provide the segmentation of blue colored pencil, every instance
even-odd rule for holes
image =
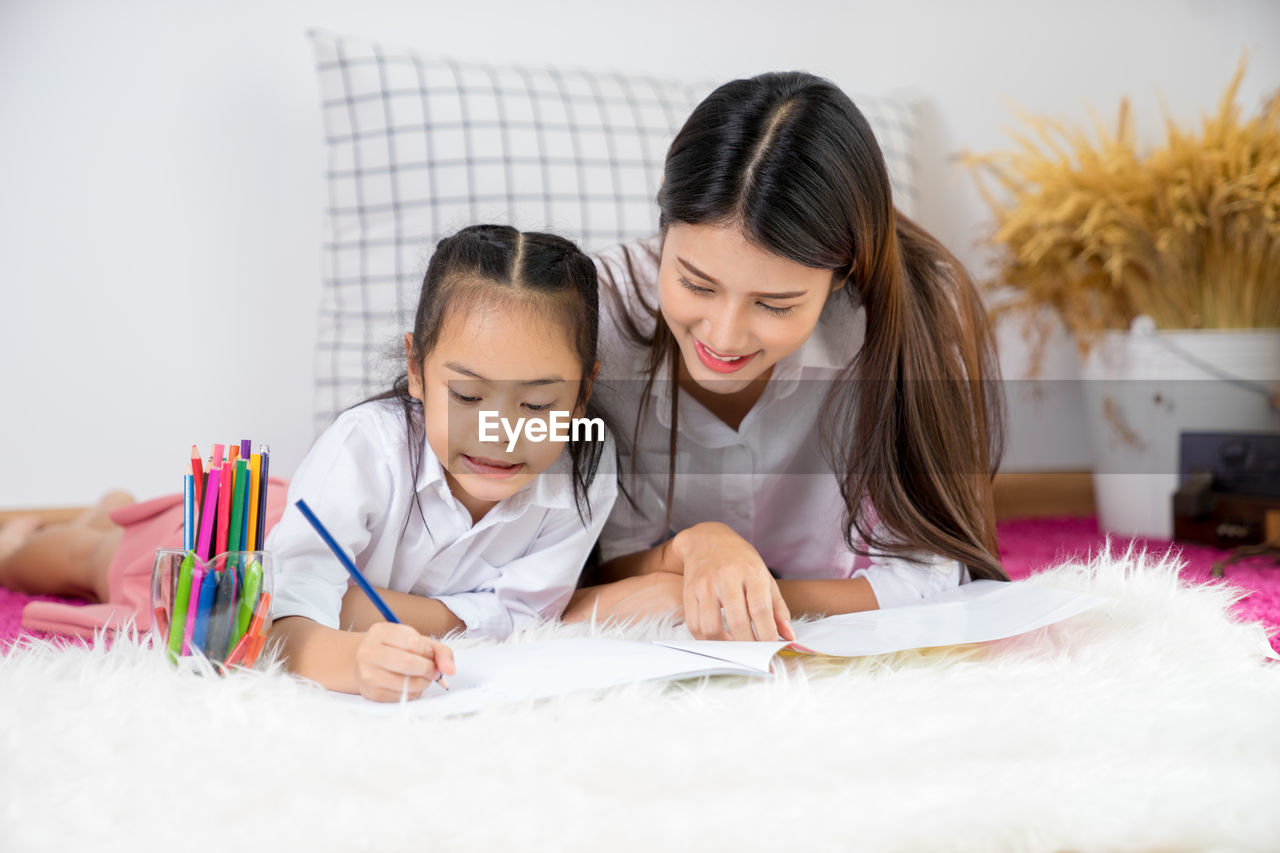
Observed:
[[[190,467],[188,472],[184,477],[184,551],[192,551],[195,544],[195,498],[194,477]]]
[[[218,584],[217,572],[210,568],[203,577],[199,590],[196,618],[194,623],[190,649],[198,649],[202,652],[209,653],[208,642],[208,634],[210,626],[210,620],[215,602]],[[193,597],[195,592],[193,587]]]
[[[381,598],[349,557],[303,500],[299,499],[296,503],[297,507],[356,582],[377,608],[388,622],[397,623],[401,622]]]

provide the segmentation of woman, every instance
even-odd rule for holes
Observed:
[[[694,637],[737,640],[791,638],[790,613],[827,614],[906,604],[972,578],[1007,579],[997,555],[991,481],[1003,447],[1003,410],[993,338],[979,294],[960,263],[928,234],[894,209],[885,163],[868,124],[849,98],[829,81],[799,72],[766,74],[722,85],[697,107],[670,145],[659,195],[659,238],[607,253],[601,259],[601,376],[596,393],[616,429],[625,497],[619,499],[601,538],[603,585],[577,590],[565,619],[645,614],[679,606]]]

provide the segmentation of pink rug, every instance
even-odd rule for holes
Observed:
[[[1095,518],[1055,518],[1008,521],[999,525],[1001,557],[1010,576],[1016,580],[1072,558],[1085,559],[1107,547],[1106,535],[1101,534]],[[1272,557],[1257,557],[1228,566],[1223,581],[1249,593],[1234,608],[1242,619],[1261,622],[1268,630],[1273,648],[1280,654],[1280,567]],[[1211,547],[1118,537],[1110,540],[1111,554],[1123,554],[1131,543],[1155,556],[1164,555],[1170,548],[1181,549],[1182,576],[1189,583],[1210,583],[1212,564],[1227,553]],[[25,633],[20,626],[21,608],[31,600],[61,600],[50,596],[30,596],[0,588],[0,652]]]
[[[1166,554],[1171,548],[1180,553],[1181,575],[1187,584],[1227,583],[1248,594],[1232,608],[1244,620],[1260,622],[1266,627],[1273,648],[1280,654],[1280,566],[1275,557],[1254,557],[1228,565],[1221,581],[1212,577],[1212,564],[1227,556],[1229,552],[1211,547],[1158,540],[1113,536],[1110,540],[1110,555],[1121,556],[1132,545],[1137,550],[1145,550],[1155,558]],[[1073,558],[1083,560],[1103,552],[1108,544],[1106,534],[1100,531],[1095,517],[1012,520],[998,525],[1000,554],[1005,567],[1012,579],[1017,580]]]

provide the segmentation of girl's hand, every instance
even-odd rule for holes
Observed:
[[[789,611],[775,581],[756,549],[727,525],[717,522],[704,522],[682,531],[672,543],[683,563],[683,600],[686,625],[695,638],[721,640],[794,640]]]
[[[354,666],[355,679],[361,695],[372,701],[387,702],[419,698],[429,685],[444,675],[452,675],[456,672],[451,650],[443,644],[419,633],[409,625],[384,622],[374,623],[365,633],[356,651]]]

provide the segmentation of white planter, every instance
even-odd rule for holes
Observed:
[[[1185,431],[1223,431],[1280,432],[1280,415],[1263,396],[1222,379],[1221,374],[1273,386],[1280,382],[1280,329],[1158,332],[1146,317],[1139,317],[1129,332],[1109,332],[1091,351],[1083,366],[1083,393],[1094,452],[1094,494],[1100,526],[1113,533],[1169,540],[1172,534],[1172,496],[1179,485],[1179,435]]]

